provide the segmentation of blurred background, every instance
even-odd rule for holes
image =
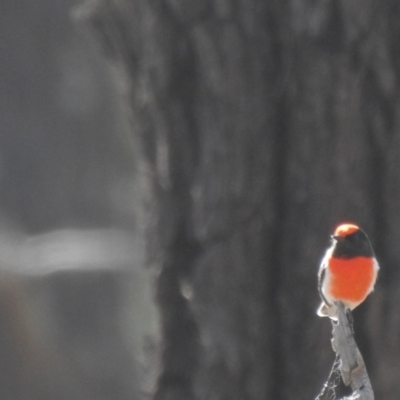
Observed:
[[[400,320],[398,316],[400,216],[400,7],[397,0],[79,0],[41,0],[2,0],[0,12],[0,398],[16,400],[74,399],[237,400],[283,400],[315,398],[326,380],[333,361],[330,322],[314,315],[318,306],[317,269],[335,225],[347,220],[358,224],[368,233],[382,267],[374,294],[354,312],[356,338],[366,363],[377,398],[396,399],[400,389]]]
[[[153,351],[157,324],[148,272],[143,268],[144,244],[136,209],[140,194],[134,146],[115,77],[98,46],[82,28],[72,22],[71,9],[75,3],[69,0],[32,2],[25,0],[4,0],[0,6],[0,295],[0,398],[5,399],[134,399],[146,392],[150,377],[146,361]]]

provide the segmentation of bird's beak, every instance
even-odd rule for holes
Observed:
[[[334,235],[330,236],[333,237],[331,238],[338,242],[343,240],[343,237],[339,235]]]

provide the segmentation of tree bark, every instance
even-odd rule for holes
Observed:
[[[341,302],[338,306],[338,322],[332,321],[333,331],[333,337],[332,344],[334,350],[340,358],[340,369],[343,382],[346,386],[350,386],[353,392],[350,396],[343,400],[350,400],[354,399],[363,400],[374,400],[374,394],[364,361],[355,341],[353,329],[346,314],[344,305]]]
[[[393,317],[397,302],[399,222],[399,116],[398,77],[400,54],[397,44],[399,5],[391,1],[265,1],[93,0],[84,2],[77,15],[93,26],[107,54],[116,62],[127,83],[133,130],[140,143],[151,188],[149,195],[149,240],[153,262],[159,269],[157,294],[163,325],[164,352],[156,399],[307,399],[315,397],[332,360],[329,342],[329,324],[314,315],[318,302],[316,279],[318,265],[335,223],[352,220],[361,225],[371,238],[383,268],[376,293],[355,317],[361,345],[378,398],[395,398],[399,383],[389,377],[400,373],[400,359],[391,355],[399,347],[398,332],[400,319]]]

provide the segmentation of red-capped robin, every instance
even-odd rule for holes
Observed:
[[[318,287],[322,302],[317,312],[318,316],[327,316],[335,320],[337,319],[337,309],[336,302],[342,302],[347,310],[352,310],[362,303],[373,290],[377,276],[379,266],[374,254],[371,244],[365,232],[356,225],[352,224],[341,224],[336,229],[332,237],[332,243],[322,260],[318,275]]]

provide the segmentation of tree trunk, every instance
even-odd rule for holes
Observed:
[[[149,224],[152,261],[159,269],[157,295],[163,323],[163,359],[155,399],[309,399],[316,396],[333,360],[329,322],[314,315],[318,304],[316,277],[318,265],[334,225],[343,220],[357,221],[370,236],[382,266],[380,281],[373,297],[355,313],[355,328],[377,398],[395,398],[399,388],[400,357],[393,356],[399,348],[397,306],[399,253],[396,246],[400,239],[399,164],[398,152],[400,148],[398,82],[400,54],[398,43],[400,5],[392,1],[345,1],[185,0],[133,0],[129,1],[91,0],[80,7],[80,17],[92,23],[107,54],[117,63],[127,82],[133,129],[140,141],[148,178],[151,182]]]

